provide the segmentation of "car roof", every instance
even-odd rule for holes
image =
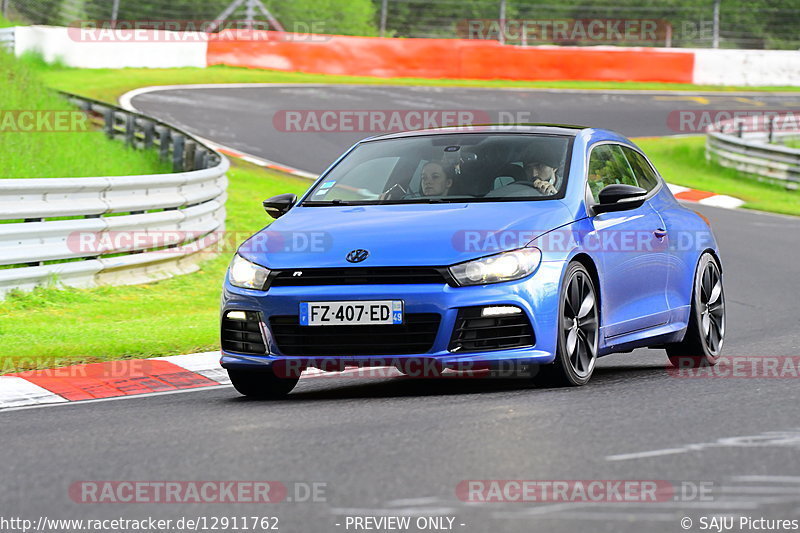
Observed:
[[[590,128],[586,126],[553,124],[479,124],[477,125],[444,127],[391,133],[374,136],[363,140],[362,142],[399,138],[421,136],[455,134],[485,134],[489,133],[530,134],[542,134],[572,136],[576,136],[582,131]]]

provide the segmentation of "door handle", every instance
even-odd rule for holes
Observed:
[[[653,232],[654,236],[659,239],[663,239],[667,236],[667,232],[665,229],[659,228]]]

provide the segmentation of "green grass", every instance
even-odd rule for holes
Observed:
[[[146,285],[84,289],[39,288],[29,293],[14,293],[0,304],[0,373],[11,372],[18,368],[49,368],[71,364],[126,358],[143,358],[218,349],[218,310],[221,285],[233,248],[201,264],[200,272]],[[235,247],[248,236],[263,227],[271,220],[260,205],[260,200],[284,192],[302,193],[309,185],[308,181],[261,169],[245,163],[236,162],[230,173],[227,229],[235,238],[230,246]]]
[[[786,140],[783,144],[787,147],[796,149],[800,149],[800,139],[792,139],[790,140]]]
[[[505,88],[543,88],[601,90],[615,89],[648,90],[761,91],[800,91],[800,87],[730,87],[669,83],[564,81],[456,80],[450,79],[386,78],[313,74],[222,66],[207,68],[149,69],[130,68],[126,69],[96,69],[89,71],[84,69],[56,68],[43,69],[42,76],[52,87],[111,102],[126,92],[140,87],[156,85],[226,83],[323,83],[346,84],[382,84],[420,86],[443,86]]]
[[[667,181],[674,184],[733,196],[744,200],[746,208],[792,215],[800,215],[800,192],[786,190],[783,185],[759,181],[754,178],[705,160],[705,136],[681,138],[658,138],[635,139],[636,143],[643,149]]]
[[[155,151],[142,152],[127,148],[122,143],[106,138],[103,132],[93,127],[84,115],[60,115],[68,120],[77,119],[70,131],[14,131],[19,118],[18,112],[32,112],[35,119],[42,117],[50,121],[59,112],[77,111],[74,107],[45,85],[38,75],[42,70],[34,66],[33,60],[19,61],[6,51],[0,51],[0,77],[3,81],[0,94],[0,143],[4,155],[0,159],[0,178],[37,178],[145,174],[171,172],[170,165],[160,162]]]

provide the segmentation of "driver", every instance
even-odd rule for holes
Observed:
[[[533,182],[533,186],[542,193],[547,195],[556,194],[557,190],[555,186],[556,179],[555,168],[539,161],[529,161],[524,164],[524,168],[527,179]]]
[[[399,194],[404,199],[409,199],[427,197],[438,197],[448,195],[449,191],[453,184],[453,177],[447,170],[446,164],[438,161],[430,161],[422,167],[420,182],[420,192],[407,192],[400,184],[396,184],[385,191],[379,197],[380,200],[388,200],[397,199]]]
[[[453,184],[453,178],[447,172],[443,163],[432,161],[424,165],[422,169],[421,180],[421,188],[422,196],[428,197],[435,196],[446,196]]]

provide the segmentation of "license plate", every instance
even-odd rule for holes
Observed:
[[[399,300],[388,300],[384,301],[355,301],[333,302],[300,302],[300,325],[307,326],[342,325],[390,325],[403,323],[403,302]]]

